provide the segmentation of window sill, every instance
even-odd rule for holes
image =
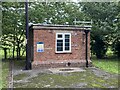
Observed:
[[[55,54],[72,54],[72,52],[55,52]]]

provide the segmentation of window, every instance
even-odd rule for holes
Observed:
[[[71,52],[71,33],[56,33],[56,53],[62,53]]]

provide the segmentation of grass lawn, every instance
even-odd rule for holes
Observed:
[[[59,88],[63,87],[67,88],[71,87],[75,87],[92,88],[90,87],[99,88],[104,88],[108,87],[113,86],[117,87],[118,82],[118,78],[113,78],[105,79],[102,77],[98,77],[94,74],[93,74],[89,69],[85,71],[87,72],[67,73],[69,74],[53,74],[41,73],[36,77],[28,79],[29,83],[14,83],[14,87],[19,88],[23,87],[24,88],[55,88]],[[98,59],[94,58],[93,57],[92,62],[95,67],[101,68],[101,69],[110,73],[118,74],[118,62],[120,62],[120,60],[116,59]],[[9,64],[8,60],[4,61],[4,62],[0,61],[1,62],[2,62],[1,67],[2,65],[2,81],[0,77],[0,88],[7,88],[8,86],[8,82],[9,68]],[[22,60],[16,60],[14,61],[16,68],[18,68],[23,69],[25,65],[25,60],[24,62],[25,57],[23,57]],[[23,80],[31,75],[24,73],[22,74],[21,72],[21,74],[14,76],[14,80],[19,81],[19,80]],[[104,85],[105,84],[107,85]]]
[[[118,69],[119,71],[118,67],[118,63],[120,63],[120,60],[118,59],[99,59],[93,58],[92,60],[92,64],[96,67],[97,67],[110,73],[114,73],[118,74],[119,73]]]
[[[8,82],[9,70],[9,62],[7,61],[3,62],[2,63],[2,88],[7,88],[8,86]]]
[[[2,63],[0,61],[0,90],[2,87]]]
[[[20,68],[20,72],[18,75],[14,75],[13,80],[15,81],[14,84],[14,88],[45,88],[117,88],[118,86],[118,78],[115,73],[118,73],[118,69],[117,66],[118,64],[116,59],[115,63],[113,60],[107,61],[102,60],[99,62],[95,59],[94,58],[93,63],[94,65],[98,63],[103,62],[102,64],[106,64],[108,64],[104,66],[104,65],[101,66],[105,68],[106,69],[102,70],[103,72],[100,72],[102,71],[98,69],[97,71],[95,68],[96,72],[93,72],[91,68],[83,68],[87,71],[83,72],[66,73],[59,73],[55,74],[47,72],[44,72],[35,74],[36,70],[35,72],[34,69],[28,72],[24,71],[21,71],[21,65],[23,68],[24,64],[24,60],[19,61],[15,61],[15,67]],[[107,70],[106,68],[110,68],[112,67],[114,63],[116,67],[111,71]],[[108,74],[104,75],[104,70],[115,74],[106,75]],[[33,73],[37,76],[33,77],[32,78]],[[36,71],[41,71],[40,69]],[[112,66],[111,65],[112,63]],[[29,79],[26,79],[27,78]],[[21,81],[23,82],[20,82]]]
[[[8,88],[8,76],[9,76],[9,60],[2,61],[2,58],[4,58],[4,51],[0,49],[0,68],[1,70],[0,70],[0,90],[1,88]],[[9,58],[9,57],[12,57],[12,53],[9,53],[9,50],[7,56]],[[15,52],[15,56],[16,56],[16,52]],[[26,57],[23,57],[22,59]],[[18,65],[18,66],[21,66],[21,65]],[[24,64],[21,64],[24,65]],[[23,63],[25,63],[23,62]],[[17,62],[17,61],[16,61]],[[18,63],[19,64],[19,63]]]
[[[0,50],[1,53],[0,58],[0,70],[1,68],[0,72],[0,76],[1,74],[0,79],[0,88],[7,88],[8,86],[8,82],[9,68],[9,62],[10,61],[6,60],[2,62],[3,54],[4,56],[3,50]]]
[[[59,73],[55,74],[51,73],[39,73],[38,76],[30,78],[27,81],[29,82],[25,82],[26,81],[25,79],[29,77],[30,77],[32,76],[28,73],[25,73],[27,72],[14,76],[14,81],[18,81],[18,82],[14,83],[14,88],[22,88],[20,87],[25,88],[108,88],[112,87],[117,88],[118,86],[118,78],[114,77],[115,78],[112,78],[108,76],[105,76],[108,77],[108,80],[106,77],[106,80],[104,75],[103,77],[100,77],[96,76],[92,71],[91,73],[90,69],[86,69],[86,71],[85,72],[81,72],[65,73]],[[19,82],[19,80],[21,81],[22,80],[23,82]]]

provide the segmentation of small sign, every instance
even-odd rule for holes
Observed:
[[[44,43],[42,42],[37,42],[37,52],[44,52]]]

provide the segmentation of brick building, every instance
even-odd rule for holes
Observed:
[[[69,25],[48,25],[34,24],[30,26],[29,34],[29,38],[28,42],[29,46],[29,59],[32,60],[32,66],[33,68],[40,67],[57,67],[72,66],[70,67],[79,66],[86,66],[86,64],[90,65],[91,64],[90,55],[90,34],[89,30],[85,27]],[[86,45],[87,42],[87,46]],[[87,41],[86,40],[87,38]]]

